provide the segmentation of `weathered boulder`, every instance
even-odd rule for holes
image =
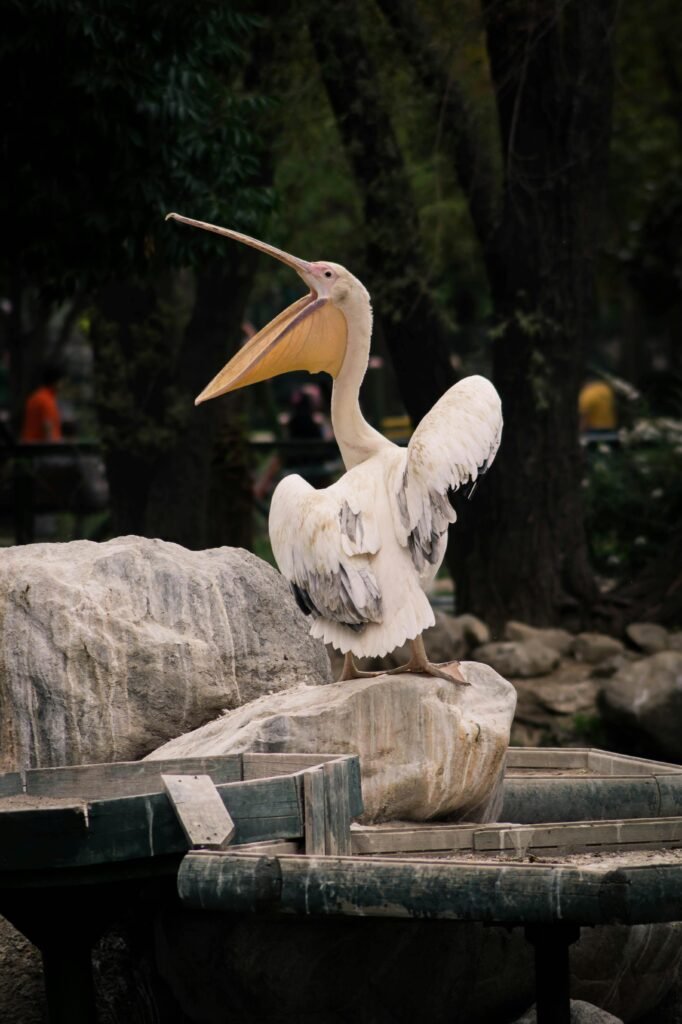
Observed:
[[[682,652],[664,651],[631,663],[604,682],[599,694],[599,703],[605,723],[617,740],[636,752],[679,762],[682,758]]]
[[[354,680],[321,687],[305,687],[261,698],[157,749],[149,758],[217,755],[250,751],[356,753],[360,754],[366,822],[397,819],[422,820],[448,816],[466,817],[470,820],[492,820],[501,796],[500,783],[516,700],[515,688],[487,666],[465,661],[460,668],[470,685],[464,686],[427,676],[397,675]]]
[[[626,628],[626,633],[628,637],[637,648],[647,654],[653,654],[670,648],[668,631],[661,625],[654,623],[631,623]]]
[[[682,631],[675,631],[668,634],[668,646],[670,650],[682,651]]]
[[[595,684],[588,679],[568,682],[557,681],[553,678],[551,682],[549,680],[538,685],[535,691],[535,698],[541,707],[557,715],[575,715],[593,710],[595,701]]]
[[[40,544],[4,549],[0,563],[0,769],[136,759],[165,741],[257,696],[304,682],[326,682],[331,676],[324,646],[309,636],[307,622],[297,608],[284,579],[265,563],[244,550],[226,548],[194,552],[168,542],[125,536],[102,544],[83,541],[61,544]]]
[[[514,678],[526,678],[548,674],[559,664],[560,656],[556,649],[547,646],[535,638],[524,641],[506,641],[486,643],[475,649],[472,656],[475,660],[483,662],[505,677]]]
[[[571,993],[577,998],[599,1006],[626,1022],[639,1021],[643,1015],[655,1009],[671,990],[679,973],[682,960],[682,922],[629,925],[600,926],[593,929],[582,928],[580,940],[570,948],[571,981]]]
[[[531,626],[514,620],[507,622],[504,631],[504,639],[508,641],[526,642],[530,640],[537,640],[545,646],[553,649],[563,657],[570,653],[574,639],[572,634],[566,630],[559,628],[541,628]]]
[[[471,614],[464,614],[457,616],[448,616],[443,613],[436,612],[437,625],[441,618],[449,622],[449,629],[464,637],[467,646],[466,653],[469,653],[472,648],[489,642],[491,638],[489,627],[479,618]]]
[[[624,645],[620,640],[606,634],[583,632],[575,637],[573,645],[573,654],[576,660],[595,665],[624,651]]]
[[[571,999],[570,1004],[570,1024],[623,1024],[622,1019],[614,1016],[606,1011],[590,1003]],[[537,1012],[534,1004],[524,1015],[516,1020],[513,1024],[537,1024]]]

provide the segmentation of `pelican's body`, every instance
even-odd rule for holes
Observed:
[[[362,416],[357,396],[368,365],[372,323],[371,303],[365,287],[344,268],[332,263],[307,263],[260,242],[228,230],[170,215],[178,220],[221,233],[265,251],[293,267],[312,289],[309,295],[297,301],[247,343],[198,397],[198,402],[292,369],[327,370],[334,378],[331,412],[333,429],[347,472],[333,486],[317,491],[298,475],[286,476],[273,493],[269,526],[273,552],[283,575],[289,579],[300,607],[312,617],[311,633],[346,653],[345,677],[353,674],[352,656],[381,656],[412,640],[414,654],[409,670],[445,674],[426,660],[420,634],[435,622],[425,591],[444,559],[448,524],[456,519],[447,491],[473,481],[491,464],[500,442],[502,421],[499,397],[490,382],[479,376],[465,378],[449,389],[417,427],[406,450],[395,445],[371,427]]]

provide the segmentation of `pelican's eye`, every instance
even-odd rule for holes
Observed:
[[[324,276],[328,278],[330,278],[332,277],[332,273],[329,269],[324,272]]]

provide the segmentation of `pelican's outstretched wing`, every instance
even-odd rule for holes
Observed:
[[[316,490],[298,475],[284,477],[274,492],[270,508],[269,529],[273,552],[282,574],[289,579],[298,604],[305,613],[337,622],[359,632],[368,622],[382,622],[382,602],[380,590],[370,567],[369,557],[378,551],[380,542],[370,513],[361,509],[345,484],[346,477],[325,490]],[[362,503],[371,510],[371,501]]]
[[[394,495],[394,524],[400,543],[409,548],[416,568],[421,572],[429,563],[434,564],[442,557],[441,538],[456,515],[448,499],[448,491],[474,482],[491,465],[500,444],[502,428],[501,402],[493,385],[482,376],[471,376],[461,380],[447,391],[421,421],[410,441],[402,475],[395,474],[392,483]]]

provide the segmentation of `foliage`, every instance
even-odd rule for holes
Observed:
[[[106,369],[106,377],[98,382],[99,434],[104,451],[112,448],[134,451],[136,459],[147,462],[150,466],[176,443],[179,433],[186,425],[190,407],[174,379],[172,354],[168,351],[173,312],[160,305],[148,318],[131,326],[129,344],[121,340],[119,326],[96,317],[95,322],[98,354],[97,365]]]
[[[666,547],[682,518],[682,477],[679,471],[682,454],[682,424],[678,422],[677,429],[667,433],[651,428],[645,431],[643,427],[623,436],[624,443],[614,449],[602,444],[588,455],[588,470],[586,484],[587,526],[593,560],[597,571],[609,579],[627,583],[635,579],[645,565]]]
[[[230,3],[208,0],[200,4],[179,0],[170,5],[156,0],[14,0],[5,7],[0,52],[3,86],[3,162],[7,176],[0,209],[11,240],[0,275],[18,277],[62,290],[132,273],[148,274],[153,267],[187,265],[200,255],[216,251],[216,239],[167,228],[163,219],[168,210],[249,226],[268,202],[267,194],[249,184],[258,161],[258,146],[248,121],[263,100],[238,90],[239,74],[246,60],[248,39],[258,23]]]

